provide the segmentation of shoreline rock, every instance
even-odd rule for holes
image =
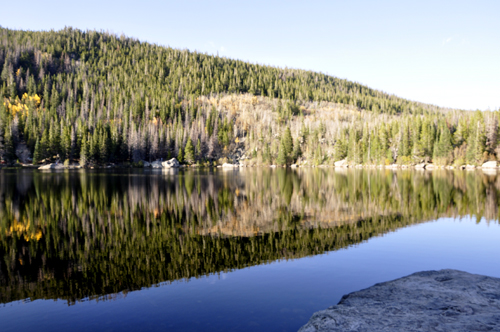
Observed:
[[[180,166],[180,164],[176,158],[173,158],[169,160],[161,163],[163,169],[164,168],[179,168]]]
[[[468,331],[500,331],[500,278],[496,278],[473,274],[456,270],[448,270],[418,272],[402,278],[378,284],[363,290],[344,295],[337,305],[332,306],[325,310],[314,313],[308,323],[301,328],[298,332],[373,331],[451,331],[457,332]]]
[[[43,165],[37,168],[40,170],[59,169],[65,169],[66,167],[62,164],[56,164],[53,163],[49,164]]]

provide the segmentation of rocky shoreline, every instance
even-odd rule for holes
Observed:
[[[418,272],[399,279],[378,284],[366,289],[343,296],[339,303],[325,310],[314,313],[308,323],[301,328],[299,332],[371,331],[452,331],[456,332],[469,331],[500,331],[500,278],[496,278],[472,274],[462,271],[446,269],[448,270]]]
[[[491,172],[496,173],[500,166],[497,161],[489,161],[484,163],[480,166],[472,165],[450,166],[436,165],[429,163],[424,163],[413,165],[402,165],[398,164],[382,165],[351,164],[344,160],[336,162],[332,165],[325,164],[317,165],[311,164],[306,161],[302,163],[285,166],[251,163],[235,162],[237,163],[209,164],[197,164],[189,165],[179,163],[175,157],[167,161],[162,161],[158,160],[151,162],[143,161],[133,164],[122,164],[92,165],[81,166],[77,164],[65,165],[61,163],[52,163],[40,165],[26,164],[0,165],[0,169],[3,167],[34,168],[44,170],[82,169],[83,168],[97,169],[110,168],[132,168],[136,167],[143,168],[164,169],[192,167],[214,167],[228,169],[232,169],[242,167],[266,167],[275,168],[279,167],[302,168],[333,168],[346,169],[350,168],[363,169],[386,169],[395,170],[404,169],[425,170],[430,171],[439,169],[456,170],[482,170],[487,173]]]

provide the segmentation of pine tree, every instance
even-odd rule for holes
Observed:
[[[435,130],[434,126],[430,121],[429,119],[425,119],[422,124],[422,130],[420,140],[421,140],[420,144],[423,149],[424,156],[429,157],[431,157],[433,153],[433,148],[435,136]]]
[[[382,149],[381,148],[381,144],[379,136],[380,135],[374,134],[370,136],[373,137],[370,141],[370,161],[374,162],[376,164],[381,162],[382,160],[383,154],[381,153]]]
[[[299,140],[297,139],[294,145],[293,158],[293,162],[298,161],[296,160],[302,156],[302,152]]]
[[[194,150],[191,138],[188,138],[184,151],[184,159],[188,164],[192,164],[195,160]]]
[[[485,149],[485,145],[486,141],[484,125],[484,119],[483,114],[478,110],[474,115],[469,132],[467,143],[467,153],[466,151],[467,162],[471,164],[478,164],[482,161],[483,157],[483,153]]]
[[[49,148],[50,154],[49,156],[51,157],[58,154],[60,149],[60,136],[59,138],[60,131],[60,127],[58,123],[56,122],[51,122],[50,128],[49,131]]]
[[[182,147],[180,147],[179,150],[178,154],[177,159],[180,163],[183,163],[184,161],[184,155]]]
[[[282,165],[286,165],[287,161],[286,148],[284,140],[282,140],[280,146],[278,153],[278,156],[276,161],[277,165],[284,166]]]
[[[196,153],[196,158],[200,159],[202,158],[201,143],[200,139],[198,137],[196,148],[195,155]]]
[[[70,130],[68,126],[64,126],[64,127],[61,139],[61,157],[64,159],[68,159],[70,155],[71,151],[71,137]]]
[[[408,157],[409,156],[411,151],[410,144],[410,134],[407,122],[401,126],[400,137],[400,146],[398,150],[398,156],[404,157]]]
[[[82,143],[80,151],[80,166],[84,167],[88,162],[88,137],[83,137],[82,139]]]
[[[336,142],[334,146],[334,151],[333,155],[334,161],[339,161],[345,159],[347,156],[347,146],[344,135],[343,137],[342,135]]]
[[[436,164],[440,164],[443,165],[448,164],[451,160],[451,153],[453,149],[451,142],[452,137],[450,132],[446,124],[441,124],[438,137],[436,144],[434,146],[434,151],[433,158]]]
[[[6,160],[10,161],[14,161],[15,159],[14,143],[12,137],[11,132],[9,129],[5,130],[4,139],[4,152],[3,159]]]
[[[108,141],[106,133],[102,133],[99,137],[99,160],[102,164],[108,161],[108,159],[110,144]]]
[[[314,161],[315,165],[320,165],[322,164],[324,160],[324,156],[321,147],[321,145],[318,145],[316,149],[314,157]]]
[[[34,151],[32,163],[33,163],[33,165],[39,164],[38,163],[42,158],[41,152],[40,143],[39,139],[37,138]]]
[[[351,162],[352,162],[356,164],[361,164],[363,159],[361,146],[360,141],[360,137],[359,132],[357,128],[352,128],[349,134],[349,142],[348,146],[347,159]]]
[[[293,140],[290,129],[288,126],[285,131],[284,135],[282,139],[284,144],[283,145],[285,149],[285,155],[287,160],[291,159],[291,158],[293,151],[294,146],[293,144]]]
[[[42,135],[42,137],[40,143],[40,156],[44,159],[49,157],[49,150],[48,152],[49,146],[49,134],[47,129],[44,129]]]

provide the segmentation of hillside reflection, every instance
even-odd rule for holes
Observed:
[[[70,304],[85,298],[113,298],[116,294],[157,284],[286,259],[300,258],[346,247],[402,227],[443,217],[456,217],[471,215],[497,223],[500,183],[499,177],[473,172],[398,172],[374,170],[357,170],[341,171],[314,169],[243,169],[229,172],[212,172],[205,170],[192,170],[176,173],[145,171],[116,173],[80,172],[44,173],[26,171],[0,171],[0,302],[5,303],[22,299],[65,299]]]

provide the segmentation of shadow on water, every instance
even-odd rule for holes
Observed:
[[[500,178],[482,173],[438,171],[433,172],[362,170],[339,171],[316,169],[244,169],[225,172],[199,169],[176,172],[165,172],[148,170],[43,173],[35,171],[0,171],[0,303],[6,303],[23,299],[65,299],[70,304],[85,298],[112,298],[116,293],[134,290],[164,282],[207,275],[285,259],[293,259],[343,248],[403,227],[444,217],[474,216],[497,222],[499,200]]]

